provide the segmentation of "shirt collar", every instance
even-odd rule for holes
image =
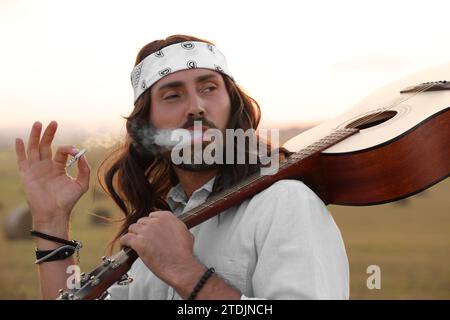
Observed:
[[[171,188],[168,194],[168,203],[171,209],[175,211],[181,204],[183,208],[192,200],[200,201],[204,202],[211,192],[212,192],[215,179],[214,177],[211,179],[198,189],[194,191],[190,198],[188,199],[186,194],[183,189],[180,183],[179,183],[174,187]]]

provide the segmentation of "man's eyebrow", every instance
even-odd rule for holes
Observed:
[[[208,80],[212,78],[214,78],[219,77],[215,74],[208,74],[200,76],[195,79],[197,83],[198,82],[202,82]]]
[[[183,82],[181,81],[173,81],[175,82],[170,82],[165,84],[158,88],[158,91],[169,88],[175,88],[183,86]],[[195,78],[195,81],[198,82],[202,82],[208,80],[212,78],[216,78],[218,76],[214,74],[205,74],[207,75],[202,75]]]

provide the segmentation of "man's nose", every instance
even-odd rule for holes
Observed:
[[[187,118],[193,119],[197,119],[202,118],[205,116],[205,112],[204,101],[198,95],[194,94],[190,97],[189,101],[189,105],[186,114]]]

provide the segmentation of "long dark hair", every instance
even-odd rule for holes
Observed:
[[[148,124],[151,105],[151,98],[150,91],[148,88],[135,103],[133,111],[126,119],[127,134],[123,145],[107,157],[100,167],[98,173],[98,178],[102,187],[112,198],[124,214],[124,221],[119,231],[110,244],[111,248],[120,237],[127,232],[129,226],[141,218],[156,210],[170,210],[166,200],[168,192],[172,186],[176,185],[178,180],[170,164],[153,154],[146,152],[141,140],[139,132],[139,126]],[[231,129],[256,130],[260,120],[260,108],[257,102],[247,94],[226,75],[222,75],[230,98],[231,106],[231,113],[227,128]],[[247,164],[224,164],[219,167],[213,189],[213,194],[229,187],[240,180],[255,172],[260,168],[260,164]],[[144,46],[139,52],[136,59],[135,66],[151,54],[167,46],[184,41],[200,41],[213,44],[209,41],[186,35],[174,35],[162,40],[156,40]]]

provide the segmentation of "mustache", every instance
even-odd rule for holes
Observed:
[[[196,121],[197,122],[201,122],[202,126],[206,126],[210,128],[217,128],[217,126],[212,122],[206,119],[188,119],[180,128],[187,129],[191,127],[194,127]]]

